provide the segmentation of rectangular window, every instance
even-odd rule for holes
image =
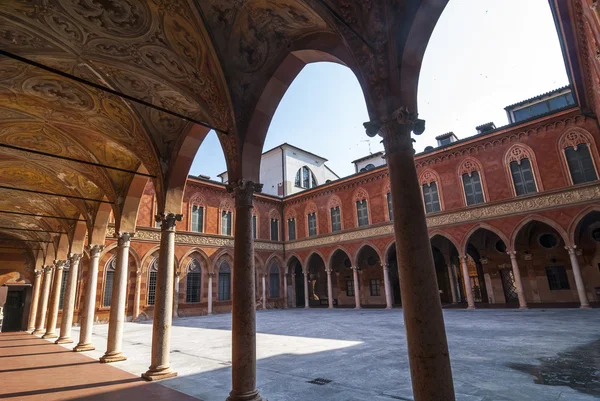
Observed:
[[[373,296],[380,296],[381,294],[381,281],[378,279],[371,279],[370,282],[370,295]]]
[[[592,159],[589,148],[587,144],[579,144],[576,151],[572,146],[565,149],[565,153],[573,184],[577,184],[595,181],[597,180],[597,176]]]
[[[157,275],[157,271],[151,271],[149,275],[148,290],[148,305],[155,305],[156,287]]]
[[[550,290],[569,290],[570,288],[567,274],[564,266],[548,266],[545,268]]]
[[[199,206],[194,205],[192,208],[192,224],[191,231],[200,233],[203,232],[203,217],[204,208]]]
[[[341,230],[341,217],[340,208],[341,207],[337,206],[335,208],[331,208],[330,211],[331,216],[332,232],[336,232]]]
[[[531,166],[530,160],[526,158],[520,161],[520,164],[516,161],[511,161],[510,166],[511,172],[515,188],[515,192],[517,196],[533,193],[537,193],[537,188]]]
[[[253,238],[256,239],[257,237],[257,217],[258,216],[254,215],[252,217],[252,228]]]
[[[288,219],[288,237],[290,241],[296,240],[296,233],[295,218],[290,218],[292,219]]]
[[[189,271],[187,275],[186,290],[186,303],[196,303],[200,302],[201,277],[201,272],[193,272]]]
[[[231,236],[232,230],[231,232],[232,214],[230,211],[222,211],[222,221],[221,234],[224,235]]]
[[[272,298],[277,298],[280,296],[279,293],[279,273],[276,271],[272,271],[269,276],[269,297]]]
[[[389,191],[386,196],[387,200],[387,202],[389,218],[390,221],[393,221],[393,213],[391,197],[391,193]]]
[[[218,283],[218,301],[225,301],[230,299],[230,272],[219,272]]]
[[[316,236],[317,234],[317,228],[316,213],[312,213],[308,215],[308,235],[311,236]]]
[[[278,241],[279,227],[279,223],[277,219],[271,219],[271,231],[270,236],[272,241]]]
[[[352,280],[347,280],[346,283],[346,295],[349,296],[353,296],[355,295],[354,288],[354,281]]]
[[[484,197],[479,172],[475,171],[470,174],[463,174],[462,177],[466,200],[467,205],[472,205],[482,203],[484,202]]]
[[[356,203],[358,220],[358,225],[359,227],[366,226],[369,224],[368,213],[367,202],[366,198],[361,201],[357,201]]]
[[[422,188],[424,200],[425,205],[426,213],[439,212],[441,209],[439,199],[438,191],[436,182],[433,182],[429,184],[423,184]]]
[[[307,167],[303,167],[302,169],[303,175],[303,183],[302,187],[305,188],[310,188],[310,175],[309,170]]]
[[[109,269],[106,273],[105,278],[105,284],[103,300],[103,306],[106,307],[110,307],[111,304],[112,292],[114,277],[114,271]]]
[[[68,276],[68,270],[64,269],[63,272],[61,280],[61,284],[59,302],[59,310],[63,310],[65,292]]]

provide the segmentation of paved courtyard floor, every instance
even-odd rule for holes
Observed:
[[[600,400],[600,310],[550,309],[524,310],[445,310],[445,315],[457,401],[583,401]],[[258,386],[263,396],[270,401],[374,401],[413,400],[412,396],[402,310],[356,310],[299,309],[261,311],[257,313]],[[172,364],[180,376],[160,384],[206,401],[224,401],[230,389],[231,314],[175,319],[172,334]],[[147,370],[150,360],[151,338],[151,322],[143,323],[126,323],[123,348],[129,360],[113,365],[136,375]],[[99,349],[87,354],[93,357],[101,357],[105,348],[108,325],[96,325],[94,329],[94,342]],[[317,377],[332,381],[323,385],[307,383]],[[78,329],[74,329],[74,338],[78,338]]]

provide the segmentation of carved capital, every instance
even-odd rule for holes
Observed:
[[[208,275],[210,278],[214,278],[215,277],[215,273],[213,272],[209,272]]]
[[[155,220],[160,223],[161,231],[175,231],[177,221],[182,221],[183,216],[182,214],[166,213],[160,213],[155,216]]]
[[[412,144],[414,142],[410,134],[421,135],[425,129],[425,121],[418,118],[418,114],[410,111],[404,106],[397,110],[388,118],[381,120],[377,120],[364,123],[367,135],[371,137],[378,135],[382,137],[385,150],[389,154],[397,152],[414,152]]]
[[[516,251],[507,251],[506,253],[508,254],[511,259],[516,259]]]
[[[137,269],[136,272],[136,277],[139,278],[142,276],[142,271],[141,269]]]
[[[67,264],[66,260],[54,260],[54,264],[57,270],[63,270],[67,265]]]
[[[382,266],[385,271],[389,270],[389,266],[391,266],[387,263],[383,263]]]
[[[79,264],[82,257],[82,254],[70,254],[69,257],[70,265],[72,266],[77,264],[77,265]]]
[[[253,207],[253,197],[254,193],[258,193],[262,192],[263,184],[255,183],[253,181],[239,180],[239,181],[228,184],[226,188],[228,192],[234,194],[235,202],[236,206],[240,206]]]
[[[325,270],[328,275],[332,273],[333,271],[333,269],[329,268],[325,269]]]
[[[43,270],[45,274],[50,274],[52,271],[54,267],[50,265],[46,266],[45,266]]]
[[[98,257],[104,248],[104,245],[91,245],[87,247],[90,253],[91,258]]]
[[[34,273],[36,277],[41,275],[43,273],[44,269],[43,268],[40,270],[35,270]]]
[[[136,233],[123,232],[119,232],[114,234],[114,237],[117,238],[117,243],[119,247],[125,246],[129,246],[130,244],[131,239],[134,235]]]
[[[568,251],[569,255],[576,255],[576,247],[575,245],[573,246],[565,246],[565,249]]]
[[[360,267],[354,266],[350,268],[353,269],[351,270],[358,272],[360,272]]]

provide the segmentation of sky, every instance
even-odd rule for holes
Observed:
[[[508,123],[504,107],[566,85],[568,81],[554,22],[547,0],[451,0],[445,9],[432,35],[424,57],[419,83],[418,101],[419,117],[426,120],[426,131],[416,138],[415,149],[419,152],[429,145],[436,146],[435,137],[451,131],[460,139],[476,134],[475,127],[491,121],[499,127]],[[341,177],[354,173],[353,160],[383,149],[380,137],[370,138],[366,136],[363,126],[368,116],[361,88],[353,73],[346,67],[331,63],[315,63],[305,67],[288,89],[275,114],[267,134],[264,150],[268,150],[282,143],[287,142],[328,159],[327,165]],[[198,151],[190,172],[193,175],[204,174],[218,181],[217,175],[226,170],[225,161],[216,135],[212,131]]]

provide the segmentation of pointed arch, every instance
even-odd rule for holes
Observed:
[[[508,250],[514,250],[514,247],[512,247],[508,237],[499,229],[486,223],[478,223],[467,232],[463,238],[463,241],[457,249],[459,252],[460,256],[465,256],[467,253],[467,247],[472,235],[480,229],[483,229],[491,232],[498,236],[504,243]]]
[[[347,251],[347,249],[342,246],[337,246],[330,254],[327,260],[327,262],[326,266],[330,269],[333,261],[333,258],[338,251],[342,252],[346,255],[349,260],[353,260],[350,258],[352,258],[351,253]]]
[[[467,194],[465,190],[465,184],[463,176],[467,175],[469,178],[473,176],[473,172],[478,174],[483,193],[483,203],[489,202],[489,194],[487,186],[483,164],[479,160],[472,156],[467,156],[462,160],[457,169],[457,179],[460,184],[461,190],[463,197],[463,206],[470,206],[467,201]]]
[[[430,242],[434,237],[439,236],[447,240],[455,247],[457,251],[460,251],[461,247],[460,243],[450,234],[438,229],[436,229],[429,232],[429,236]]]
[[[420,173],[418,177],[421,188],[421,194],[423,201],[424,207],[427,211],[424,190],[428,187],[432,187],[435,182],[435,189],[437,189],[437,196],[439,204],[439,211],[445,211],[445,206],[443,192],[442,183],[441,179],[439,175],[433,168],[427,167]]]
[[[571,221],[567,230],[569,240],[571,245],[575,246],[578,245],[576,241],[576,236],[578,227],[582,220],[589,214],[593,212],[600,212],[600,205],[589,205],[577,214]]]
[[[507,182],[511,183],[511,189],[513,196],[518,196],[516,190],[515,184],[511,170],[511,163],[515,162],[521,165],[521,162],[525,159],[529,159],[532,171],[537,190],[537,192],[543,191],[543,184],[540,175],[535,153],[532,148],[522,143],[518,143],[511,146],[506,152],[504,158],[504,165],[507,178]]]
[[[320,257],[323,262],[324,265],[326,260],[327,260],[319,250],[312,250],[310,254],[307,257],[303,264],[303,272],[307,273],[308,271],[309,262],[313,255],[318,255],[316,256]]]
[[[378,258],[380,263],[383,263],[383,258],[382,260],[381,254],[379,250],[375,245],[370,242],[363,242],[357,250],[354,256],[353,261],[353,266],[358,266],[358,259],[360,254],[364,249],[368,247],[373,249],[377,255]]]
[[[510,241],[509,250],[515,250],[516,240],[517,237],[522,228],[526,226],[529,222],[535,221],[546,224],[554,229],[560,235],[564,242],[566,246],[571,246],[572,244],[567,233],[565,229],[563,228],[557,223],[543,216],[539,215],[530,215],[521,220],[513,230],[510,236]]]
[[[579,145],[587,145],[597,177],[600,176],[598,173],[598,168],[600,165],[600,157],[598,153],[598,148],[593,136],[589,132],[582,128],[578,127],[571,127],[562,134],[557,141],[557,149],[566,180],[570,185],[574,185],[572,175],[569,166],[566,153],[566,148],[573,147],[576,151]]]

